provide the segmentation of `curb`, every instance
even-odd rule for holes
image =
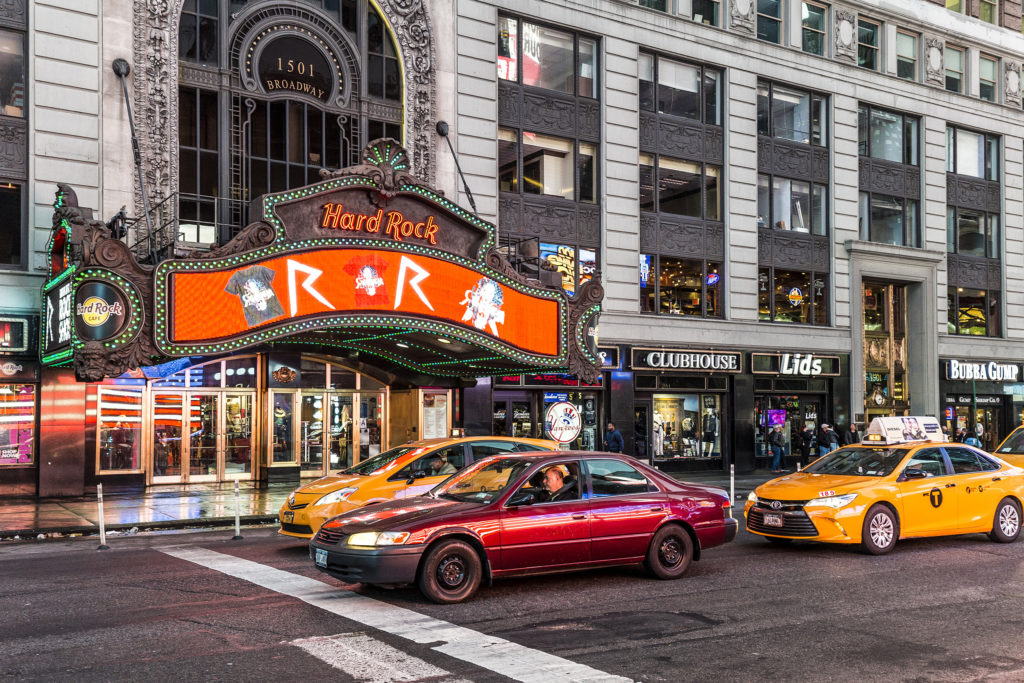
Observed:
[[[235,516],[228,517],[202,518],[107,525],[105,531],[127,531],[133,528],[140,532],[159,530],[194,528],[205,528],[234,525]],[[99,527],[94,525],[84,526],[54,527],[38,529],[8,529],[0,530],[0,541],[13,540],[15,536],[21,537],[17,540],[40,540],[36,537],[41,534],[49,537],[52,533],[64,536],[71,534],[80,534],[84,536],[99,535]],[[276,523],[277,514],[272,515],[256,515],[240,516],[241,525]]]

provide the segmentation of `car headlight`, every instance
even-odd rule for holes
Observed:
[[[753,503],[757,503],[758,499],[758,497],[754,491],[750,491],[752,492],[749,492],[747,497],[747,501]]]
[[[313,505],[318,506],[331,504],[346,501],[352,493],[356,492],[358,488],[352,487],[346,487],[325,495],[316,501]]]
[[[371,547],[376,546],[399,545],[404,543],[410,537],[410,532],[360,532],[349,537],[347,545],[356,546]]]
[[[855,493],[811,499],[805,506],[820,506],[836,508],[843,507],[852,503],[857,496]]]

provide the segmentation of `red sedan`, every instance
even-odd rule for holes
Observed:
[[[586,452],[491,455],[441,483],[427,495],[373,505],[330,519],[310,542],[310,555],[319,569],[346,582],[387,585],[417,584],[425,596],[438,603],[456,603],[472,595],[481,583],[498,577],[643,562],[651,573],[662,579],[680,578],[702,550],[734,540],[738,524],[730,516],[729,496],[719,488],[681,483],[627,456]]]

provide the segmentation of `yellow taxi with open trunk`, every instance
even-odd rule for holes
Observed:
[[[747,530],[778,543],[800,540],[861,545],[870,554],[888,553],[900,538],[986,533],[996,542],[1012,542],[1020,535],[1022,503],[1024,499],[1024,470],[977,448],[947,441],[935,417],[887,417],[874,419],[860,444],[847,446],[819,458],[803,470],[767,482],[750,493],[744,509]]]

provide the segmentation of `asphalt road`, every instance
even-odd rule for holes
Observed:
[[[349,587],[313,569],[304,545],[265,530],[252,530],[236,543],[223,531],[111,538],[111,551],[97,552],[95,539],[0,545],[0,679],[61,681],[128,680],[220,680],[505,681],[510,670],[521,680],[600,680],[603,675],[641,681],[777,680],[1023,680],[1024,671],[1024,542],[1000,546],[979,535],[901,542],[889,556],[871,558],[850,548],[804,544],[776,547],[743,532],[730,546],[708,550],[683,580],[664,582],[647,578],[640,569],[626,568],[502,581],[461,605],[439,606],[428,603],[413,589],[386,590]]]

